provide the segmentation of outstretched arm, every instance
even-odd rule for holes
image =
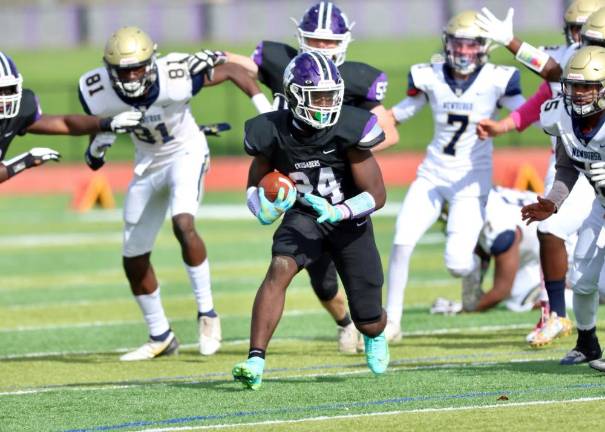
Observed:
[[[51,135],[89,135],[103,132],[126,133],[139,124],[142,117],[142,113],[138,111],[126,111],[113,117],[101,118],[96,116],[72,114],[66,115],[43,115],[26,129],[27,133]]]
[[[519,61],[548,81],[559,81],[562,73],[562,69],[558,63],[546,53],[521,40],[514,36],[513,29],[513,23],[514,9],[510,7],[504,20],[499,20],[488,8],[483,7],[477,16],[476,23],[486,34],[486,37],[501,45],[506,47]]]
[[[54,150],[49,148],[32,148],[29,152],[18,155],[9,160],[3,161],[0,165],[0,183],[1,183],[29,168],[39,166],[50,160],[58,161],[60,157],[60,154]]]
[[[476,307],[475,311],[484,311],[493,307],[510,296],[515,278],[519,268],[520,257],[519,248],[522,236],[519,228],[516,228],[514,241],[510,247],[505,251],[495,256],[494,260],[495,264],[494,280],[492,289],[484,294],[479,301]]]
[[[229,52],[225,52],[226,59],[228,63],[236,64],[244,68],[250,77],[256,80],[258,79],[258,74],[259,70],[258,66],[253,59],[247,56]]]
[[[231,81],[239,88],[250,97],[257,110],[261,113],[272,111],[272,107],[266,96],[262,93],[256,80],[250,76],[244,67],[234,63],[225,63],[214,68],[214,74],[212,80],[206,80],[205,85],[212,86],[219,84],[227,80]]]
[[[390,110],[388,110],[381,104],[370,110],[377,118],[378,124],[382,129],[384,131],[385,137],[384,141],[371,150],[373,151],[378,151],[389,147],[398,143],[399,139],[399,134],[396,125],[395,119]]]

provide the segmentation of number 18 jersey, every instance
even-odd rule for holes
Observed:
[[[138,109],[145,112],[140,126],[130,135],[136,147],[135,160],[135,172],[140,175],[146,170],[161,167],[170,162],[173,156],[184,151],[191,150],[208,152],[206,141],[197,124],[190,110],[189,101],[203,86],[203,76],[190,76],[186,60],[188,54],[172,53],[157,60],[157,79],[145,96],[135,99],[127,99],[118,94],[113,88],[106,67],[97,68],[82,75],[79,82],[79,92],[81,104],[87,113],[105,117],[112,116],[124,111]]]
[[[432,171],[444,169],[465,170],[490,170],[492,165],[492,139],[479,140],[476,131],[477,124],[480,120],[493,117],[503,98],[521,94],[519,71],[513,67],[497,66],[488,62],[465,81],[456,81],[452,75],[448,66],[442,63],[418,64],[411,67],[408,94],[414,96],[419,91],[423,92],[432,109],[434,125],[433,139],[429,145],[423,167]]]

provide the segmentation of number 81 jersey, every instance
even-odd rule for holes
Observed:
[[[136,147],[135,170],[140,174],[148,168],[155,168],[168,163],[173,155],[192,148],[208,151],[206,141],[191,113],[189,102],[193,95],[202,88],[202,77],[191,77],[185,60],[189,54],[172,53],[156,60],[157,79],[145,96],[135,99],[127,99],[118,94],[113,88],[106,68],[101,67],[83,74],[79,81],[79,94],[82,107],[87,113],[104,117],[113,116],[121,112],[136,109],[145,112],[140,127],[130,134]]]
[[[518,70],[512,67],[498,66],[488,63],[464,81],[455,81],[447,65],[442,63],[418,64],[411,67],[408,94],[413,97],[419,91],[423,92],[431,106],[434,120],[434,133],[433,138],[427,149],[427,157],[423,165],[434,169],[446,168],[457,169],[492,169],[492,140],[479,140],[476,131],[477,124],[480,120],[493,117],[502,98],[521,94],[519,74]]]

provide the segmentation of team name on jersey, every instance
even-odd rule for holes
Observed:
[[[296,163],[294,165],[296,169],[314,168],[319,167],[320,167],[320,161],[318,160],[311,160],[313,161],[308,161]]]
[[[162,116],[158,114],[150,114],[152,115],[145,114],[143,117],[143,122],[161,122],[162,120]]]
[[[473,103],[459,102],[444,102],[443,105],[443,109],[450,111],[472,111],[473,109]]]
[[[574,147],[572,149],[572,157],[577,158],[589,160],[601,160],[601,156],[598,152],[586,151],[578,149]]]

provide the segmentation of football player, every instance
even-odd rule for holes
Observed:
[[[589,46],[580,49],[574,54],[565,67],[562,80],[563,96],[542,106],[541,125],[547,133],[557,137],[555,182],[545,198],[539,197],[537,202],[522,208],[522,217],[529,223],[546,219],[557,211],[570,193],[581,172],[594,188],[596,195],[593,199],[591,212],[580,227],[570,278],[574,294],[573,305],[578,333],[576,346],[561,360],[561,364],[569,365],[599,359],[602,354],[596,333],[596,317],[599,297],[598,292],[599,277],[605,261],[605,252],[601,238],[605,208],[604,190],[605,184],[605,130],[603,126],[605,119],[605,48]]]
[[[577,232],[583,222],[590,214],[594,190],[584,177],[580,177],[571,194],[556,214],[539,224],[538,229],[538,236],[540,243],[542,269],[549,303],[550,313],[544,321],[545,314],[541,313],[540,319],[535,329],[526,338],[532,347],[540,347],[549,344],[556,338],[570,333],[572,324],[566,315],[565,288],[569,257],[565,243],[575,242]],[[600,3],[595,1],[589,2],[578,0],[570,5],[565,14],[565,33],[569,42],[573,42],[567,51],[573,53],[582,45],[605,46],[605,7],[592,12]],[[521,131],[539,119],[541,105],[550,99],[561,95],[561,83],[557,82],[544,82],[536,93],[522,106],[500,121],[482,120],[477,127],[480,137],[499,135],[513,129]],[[545,182],[546,193],[550,190],[554,181],[556,137],[551,137],[553,150]],[[566,62],[569,57],[565,54],[556,61]],[[583,22],[578,32],[578,25]]]
[[[288,108],[282,93],[282,80],[284,71],[289,62],[300,52],[319,52],[332,59],[337,66],[345,83],[344,104],[368,110],[377,116],[379,124],[385,132],[385,142],[380,146],[389,146],[398,142],[399,136],[394,123],[388,115],[382,102],[386,94],[388,83],[386,73],[364,63],[345,60],[347,48],[351,40],[351,29],[355,23],[350,23],[346,15],[331,1],[321,1],[308,9],[299,22],[295,20],[299,45],[298,49],[283,43],[268,41],[261,41],[251,57],[226,52],[228,61],[237,63],[245,67],[253,78],[257,79],[269,88],[274,96],[274,108]],[[323,305],[329,312],[337,323],[339,352],[354,353],[363,349],[363,344],[359,344],[360,338],[346,310],[344,294],[338,288],[336,269],[333,263],[326,254],[307,268],[313,289]]]
[[[517,190],[495,186],[489,193],[486,209],[486,221],[481,232],[475,251],[481,262],[481,272],[477,272],[480,286],[492,256],[494,260],[494,275],[492,289],[480,296],[476,304],[466,308],[460,303],[437,299],[430,312],[451,314],[463,311],[468,312],[485,311],[504,301],[509,310],[518,312],[530,310],[537,304],[542,284],[540,265],[539,246],[536,225],[526,225],[521,219],[520,209],[525,205],[536,201],[537,195],[533,192]]]
[[[145,360],[176,352],[178,343],[171,329],[160,300],[160,288],[150,261],[152,247],[167,213],[171,216],[173,231],[181,247],[182,256],[198,306],[199,351],[203,355],[212,355],[219,349],[221,340],[220,320],[214,309],[211,290],[209,265],[205,245],[196,230],[194,221],[202,194],[203,179],[208,168],[209,154],[206,140],[191,113],[189,102],[203,87],[216,85],[230,79],[251,97],[261,92],[258,86],[240,66],[226,65],[215,68],[216,56],[212,52],[204,51],[191,55],[174,52],[156,59],[156,46],[145,32],[135,27],[124,27],[115,32],[106,43],[103,59],[104,65],[82,75],[79,82],[79,95],[84,110],[88,113],[108,115],[127,109],[144,113],[141,123],[130,135],[135,145],[134,175],[127,192],[124,208],[123,266],[133,294],[142,312],[149,330],[150,340],[137,349],[120,357],[122,361]],[[86,159],[91,168],[98,169],[103,165],[105,151],[112,143],[113,137],[97,136],[86,151]]]
[[[547,52],[534,47],[528,43],[520,40],[514,36],[513,23],[514,9],[510,7],[504,20],[500,20],[487,8],[482,8],[481,13],[477,15],[477,24],[491,40],[507,48],[511,53],[515,55],[516,59],[549,82],[556,82],[560,80],[563,67],[578,48],[577,35],[589,16],[600,8],[605,6],[605,0],[576,0],[567,8],[565,16],[565,34],[569,45],[559,62]]]
[[[381,290],[383,279],[380,257],[375,243],[370,214],[384,205],[386,193],[379,167],[370,150],[385,138],[374,114],[366,110],[343,105],[344,83],[339,71],[332,61],[318,52],[299,53],[289,64],[284,74],[283,90],[289,109],[264,114],[245,122],[245,151],[254,157],[249,171],[247,197],[250,210],[264,224],[270,224],[285,214],[273,237],[272,258],[267,274],[257,293],[252,313],[249,359],[233,367],[233,376],[248,388],[257,389],[261,384],[267,346],[283,311],[286,289],[294,276],[325,253],[334,261],[348,298],[352,319],[364,337],[366,358],[369,367],[376,375],[385,372],[389,361],[388,347],[383,331],[387,317],[381,305]],[[275,202],[268,202],[262,188],[256,189],[262,177],[275,169],[288,176],[297,186],[288,194],[282,189]]]
[[[475,22],[477,12],[467,11],[454,16],[448,23],[443,34],[445,63],[419,64],[412,66],[409,76],[408,97],[389,110],[397,122],[403,122],[415,115],[427,103],[431,105],[435,126],[435,135],[428,147],[426,157],[418,169],[416,180],[410,186],[397,218],[395,235],[389,263],[387,307],[388,323],[386,332],[388,340],[397,340],[401,338],[400,323],[411,255],[418,240],[437,219],[445,202],[450,205],[446,231],[447,237],[445,252],[446,266],[452,275],[464,278],[463,303],[474,309],[478,300],[479,290],[473,291],[473,275],[479,271],[479,261],[473,252],[485,218],[485,207],[492,177],[492,140],[479,140],[476,134],[476,124],[481,118],[491,117],[501,105],[513,110],[525,101],[521,94],[519,71],[512,67],[497,66],[488,62],[489,40]]]
[[[57,161],[60,156],[57,151],[47,148],[34,148],[27,152],[16,156],[8,160],[4,160],[11,142],[18,135],[23,135],[27,133],[51,135],[79,135],[94,134],[102,131],[125,132],[139,123],[141,113],[115,113],[115,117],[100,118],[95,116],[77,115],[43,115],[37,97],[33,91],[22,87],[23,79],[14,62],[8,55],[0,52],[0,162],[0,183],[5,181],[26,169],[38,166],[50,160]]]

